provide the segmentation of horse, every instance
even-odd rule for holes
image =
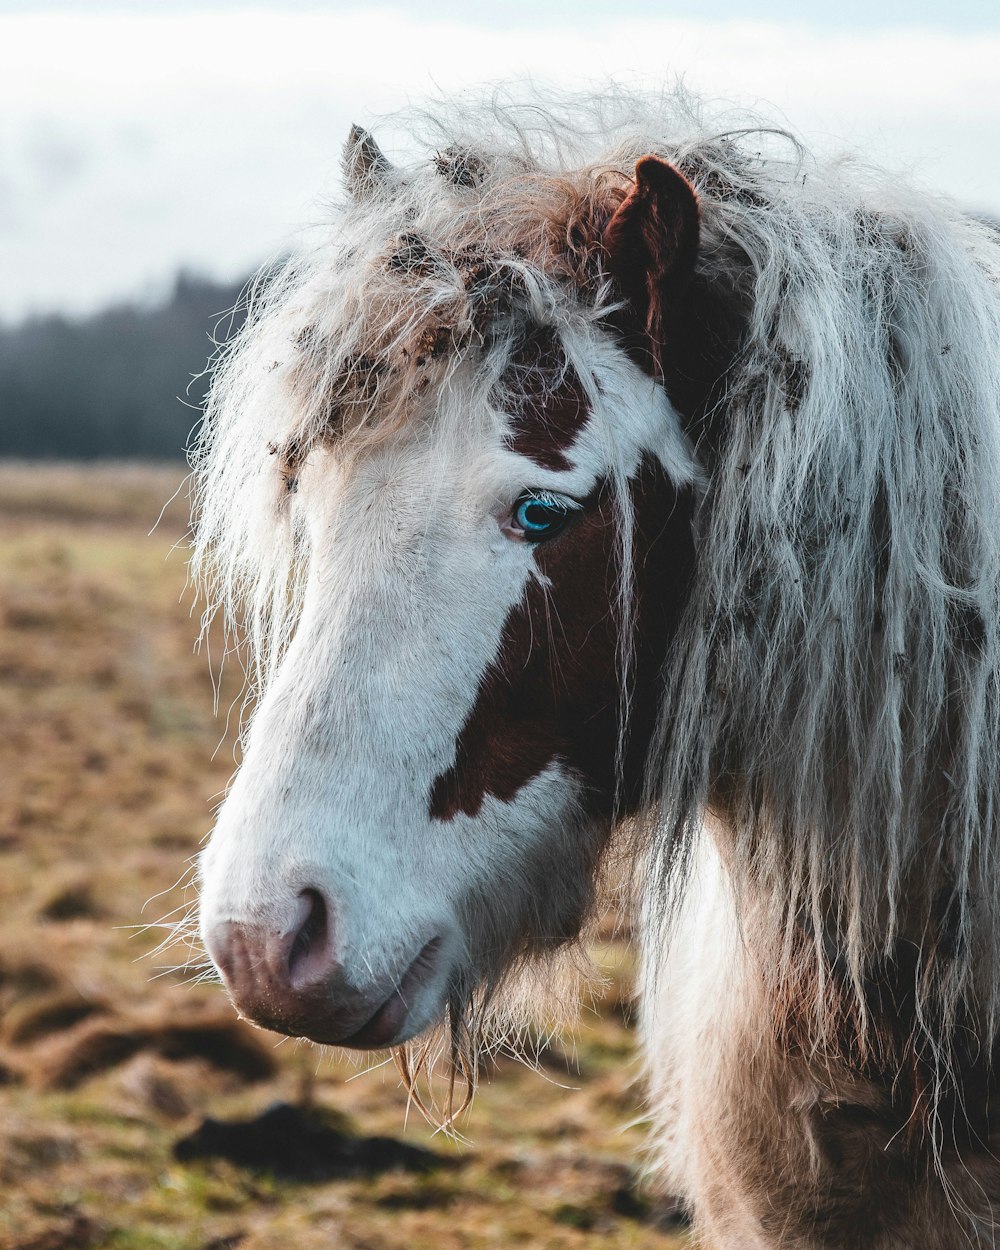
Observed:
[[[344,196],[327,221],[251,295],[247,324],[219,360],[193,460],[197,516],[192,565],[213,611],[239,622],[255,686],[244,757],[199,864],[202,941],[240,1013],[265,1028],[355,1050],[395,1049],[412,1075],[436,1030],[458,1071],[470,1072],[484,1034],[529,977],[575,947],[610,879],[634,880],[642,961],[641,1028],[657,1176],[690,1210],[699,1244],[743,1250],[992,1246],[1000,1207],[998,1032],[1000,913],[1000,237],[989,224],[854,157],[819,157],[785,129],[711,110],[681,90],[648,96],[614,88],[591,96],[506,92],[451,99],[396,120],[406,158],[391,162],[368,131],[352,128],[344,153]]]

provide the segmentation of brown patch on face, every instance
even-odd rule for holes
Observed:
[[[615,776],[621,715],[619,612],[617,608],[618,526],[613,495],[608,483],[599,484],[580,515],[556,538],[536,546],[534,553],[540,577],[530,582],[522,602],[508,615],[496,659],[482,677],[475,704],[458,738],[454,764],[434,780],[428,801],[431,817],[446,821],[461,812],[475,817],[488,794],[507,802],[552,762],[559,759],[586,782],[588,809],[595,814],[630,811],[640,800],[645,760],[659,708],[661,670],[685,602],[695,560],[691,526],[693,499],[687,490],[677,490],[659,461],[647,457],[630,485],[634,509],[634,661],[630,681],[632,694],[622,775]]]
[[[495,400],[511,414],[511,424],[505,441],[511,449],[548,471],[566,471],[572,466],[565,453],[576,440],[590,415],[590,408],[579,377],[566,361],[554,331],[548,327],[537,327],[531,331],[512,356],[501,394]]]

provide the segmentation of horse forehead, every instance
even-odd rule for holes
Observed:
[[[470,439],[482,437],[517,455],[545,474],[565,473],[578,468],[605,469],[612,452],[604,427],[609,417],[616,426],[615,440],[631,459],[654,442],[658,431],[636,429],[635,411],[649,408],[649,396],[636,406],[631,369],[614,336],[581,307],[581,293],[562,277],[539,269],[529,281],[527,267],[468,244],[458,251],[419,234],[402,232],[382,239],[378,252],[354,259],[357,297],[339,311],[358,314],[355,330],[346,322],[326,336],[315,332],[299,335],[306,402],[313,406],[319,396],[315,441],[332,446],[373,439],[413,447],[398,436],[424,424],[443,434],[441,449],[468,451]],[[603,383],[614,373],[608,393]]]
[[[541,468],[554,472],[566,471],[573,466],[568,454],[593,413],[581,376],[568,359],[555,330],[548,326],[535,326],[530,329],[512,353],[500,385],[498,403],[509,415],[505,445]]]
[[[570,322],[582,295],[565,277],[498,246],[486,232],[418,230],[396,221],[391,229],[356,246],[345,245],[333,274],[323,279],[294,317],[300,323],[291,336],[297,355],[292,378],[299,393],[307,397],[321,396],[326,406],[324,437],[339,440],[370,420],[405,419],[422,408],[421,398],[449,380],[454,369],[471,359],[482,361],[484,377],[507,357],[508,374],[525,374],[536,398],[544,373],[558,372],[558,337],[552,320]],[[331,286],[343,293],[331,305]]]

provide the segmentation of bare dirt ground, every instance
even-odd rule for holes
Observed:
[[[548,1047],[537,1072],[502,1058],[461,1125],[465,1142],[434,1134],[407,1105],[392,1064],[354,1064],[336,1052],[278,1039],[236,1021],[221,989],[164,967],[178,958],[151,955],[163,931],[142,928],[191,901],[182,882],[234,765],[234,734],[214,712],[208,659],[196,653],[184,562],[185,498],[172,504],[152,537],[147,533],[182,478],[180,469],[127,466],[0,467],[0,1250],[445,1250],[517,1247],[676,1250],[686,1239],[635,1178],[643,1139],[632,1030],[627,1026],[630,953],[626,943],[611,939],[593,950],[606,981],[571,1039]],[[240,677],[232,665],[223,682],[219,706],[225,709],[238,692]],[[234,1129],[205,1120],[250,1122]]]

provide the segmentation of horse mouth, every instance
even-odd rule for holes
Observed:
[[[328,1044],[354,1049],[371,1049],[384,1048],[406,1038],[398,1036],[403,1033],[416,995],[420,989],[433,975],[442,941],[439,936],[427,942],[411,963],[397,986],[362,1027],[343,1039],[326,1039]],[[313,1038],[318,1041],[325,1039]]]
[[[346,1034],[337,1028],[338,1017],[336,1000],[317,993],[311,995],[305,1010],[293,1011],[279,1016],[257,1010],[244,1016],[253,1024],[288,1036],[304,1038],[320,1044],[360,1050],[383,1049],[407,1040],[417,1032],[425,1021],[419,1022],[416,1028],[408,1027],[408,1021],[412,1023],[412,1009],[421,988],[434,976],[443,939],[439,936],[427,942],[410,963],[394,988],[379,1004],[361,1026]]]

